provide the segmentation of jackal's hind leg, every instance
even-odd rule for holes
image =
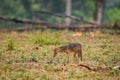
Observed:
[[[74,53],[73,58],[74,56],[74,63],[78,62],[77,61],[77,57],[76,54],[78,53]]]
[[[67,52],[67,63],[69,63],[69,54]]]
[[[81,60],[82,62],[82,53],[80,52],[78,53],[79,61]]]

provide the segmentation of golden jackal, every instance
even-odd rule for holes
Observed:
[[[79,60],[81,56],[81,62],[82,60],[82,48],[81,44],[77,43],[71,43],[66,45],[65,45],[54,49],[54,56],[52,57],[55,57],[56,56],[58,52],[65,52],[67,54],[68,58],[68,63],[69,61],[70,52],[71,53],[73,53],[74,60],[76,57],[76,55],[77,53]]]

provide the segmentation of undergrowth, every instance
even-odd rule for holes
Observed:
[[[74,36],[72,35],[76,33],[74,32],[68,32],[64,31],[54,32],[47,31],[43,32],[37,31],[39,32],[29,32],[17,33],[17,31],[15,36],[11,36],[10,33],[6,33],[2,36],[3,32],[0,36],[0,80],[114,80],[112,79],[119,80],[120,78],[120,74],[119,70],[111,70],[100,72],[93,72],[81,67],[75,66],[75,67],[68,64],[74,64],[72,55],[70,58],[70,63],[67,63],[67,55],[63,52],[62,54],[58,54],[54,59],[53,57],[54,51],[54,48],[64,45],[71,42],[77,42],[82,44],[83,54],[83,61],[79,62],[82,64],[87,64],[94,67],[94,66],[107,67],[109,66],[112,67],[120,64],[120,39],[120,35],[115,35],[102,33],[94,36],[88,33],[81,33],[80,31],[81,36]],[[10,37],[11,38],[6,37],[2,37],[6,35]],[[10,54],[7,53],[12,53]]]

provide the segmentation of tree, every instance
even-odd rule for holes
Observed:
[[[102,24],[103,17],[105,6],[106,0],[96,0],[96,4],[95,2],[96,6],[96,8],[94,18],[95,22],[99,25]]]
[[[71,15],[71,0],[66,0],[66,15],[72,16]],[[66,18],[66,25],[70,25],[71,23],[71,19],[70,18]]]
[[[28,14],[26,15],[28,18],[32,18],[32,14],[31,5],[31,1],[29,0],[21,0],[21,4],[25,7],[24,8]]]

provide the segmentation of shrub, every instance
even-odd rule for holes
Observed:
[[[117,52],[117,53],[113,55],[112,59],[111,59],[113,63],[119,63],[120,59],[120,52]]]
[[[12,38],[11,38],[7,40],[7,49],[10,50],[14,50],[16,46],[16,41]]]
[[[37,62],[38,62],[38,56],[33,54],[31,55],[30,56],[30,61]]]
[[[59,44],[60,43],[59,40],[59,36],[57,35],[53,35],[55,36],[48,36],[50,37],[46,36],[34,36],[33,38],[33,42],[36,44],[40,44],[41,46],[44,45],[50,45]]]
[[[109,74],[114,76],[118,76],[120,71],[118,70],[109,70]]]

